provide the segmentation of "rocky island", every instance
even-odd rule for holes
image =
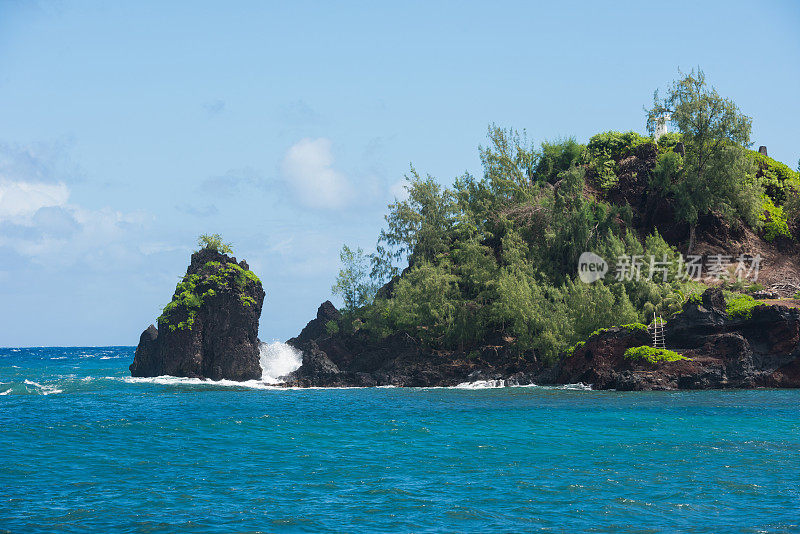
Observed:
[[[220,246],[203,242],[203,248],[193,254],[185,275],[178,284],[172,298],[157,321],[158,327],[151,325],[142,333],[130,369],[132,376],[147,377],[166,375],[218,380],[223,379],[241,381],[261,378],[262,372],[259,361],[258,323],[265,295],[261,282],[244,260],[237,263],[236,259],[219,250]]]
[[[490,127],[488,146],[480,150],[484,176],[462,175],[449,188],[411,168],[403,197],[391,203],[373,255],[344,245],[340,255],[341,269],[331,292],[344,303],[340,310],[326,300],[306,327],[287,343],[303,356],[300,367],[280,378],[284,386],[448,386],[481,381],[502,385],[584,383],[598,389],[636,390],[718,388],[800,387],[800,311],[800,173],[769,157],[765,146],[751,151],[751,119],[706,84],[702,71],[682,77],[647,113],[648,134],[608,131],[592,136],[584,146],[573,138],[532,146],[516,131]],[[237,264],[217,238],[198,252],[157,324],[143,332],[131,370],[135,376],[169,375],[238,380],[259,379],[258,320],[264,296],[260,282],[243,261]],[[667,132],[668,121],[679,131]]]

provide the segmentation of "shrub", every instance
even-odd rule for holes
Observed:
[[[779,206],[775,205],[769,196],[765,195],[763,197],[762,211],[759,218],[762,225],[765,239],[770,242],[781,236],[791,238],[791,234],[789,230],[787,219],[783,209]]]
[[[659,137],[657,144],[660,152],[664,152],[668,150],[673,149],[682,138],[680,133],[674,132],[669,132]]]
[[[231,243],[225,243],[220,234],[203,234],[198,237],[198,245],[203,249],[210,249],[225,254],[232,254],[233,252]]]
[[[623,133],[614,131],[608,131],[596,135],[592,137],[586,147],[586,158],[589,168],[596,176],[596,183],[604,190],[611,189],[617,182],[616,167],[619,161],[629,155],[636,146],[653,141],[649,138],[632,131]]]
[[[730,318],[739,318],[750,319],[752,316],[752,311],[755,307],[764,305],[763,303],[756,300],[752,297],[748,295],[732,293],[733,294],[726,295],[726,310]]]
[[[332,320],[330,320],[326,322],[325,326],[326,332],[330,335],[334,335],[339,333],[339,326],[337,322]]]
[[[757,166],[757,178],[760,178],[766,192],[773,200],[778,205],[785,204],[790,188],[800,189],[800,173],[793,171],[786,165],[769,157],[754,151],[748,150],[747,153],[750,158]]]
[[[541,145],[540,155],[534,171],[535,177],[539,180],[553,183],[558,179],[558,175],[563,172],[568,170],[581,160],[586,147],[578,142],[573,138],[567,138],[567,139],[550,142],[545,141]]]
[[[648,327],[645,325],[641,323],[630,323],[632,324],[628,324],[622,325],[622,329],[623,328],[630,330],[638,330],[647,331]]]
[[[688,359],[677,352],[665,349],[659,349],[648,346],[640,346],[627,349],[623,356],[627,359],[638,361],[646,361],[653,364],[660,363],[683,360]]]

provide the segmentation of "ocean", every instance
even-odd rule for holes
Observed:
[[[800,532],[800,390],[658,392],[591,391],[579,385],[560,387],[492,387],[484,383],[451,388],[280,389],[261,382],[238,384],[171,378],[135,379],[128,376],[134,347],[0,349],[0,532],[537,532]],[[296,356],[277,343],[264,351],[264,365],[290,369]]]

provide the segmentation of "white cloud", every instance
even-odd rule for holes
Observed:
[[[343,174],[333,169],[333,156],[331,150],[331,140],[324,138],[315,139],[305,138],[290,147],[283,159],[282,166],[283,178],[294,192],[300,202],[310,207],[332,209],[340,209],[346,206],[353,200],[354,194],[352,186]]]
[[[109,208],[95,210],[69,203],[70,191],[66,184],[19,180],[0,179],[0,247],[7,247],[37,263],[53,265],[61,267],[83,261],[95,261],[100,265],[108,265],[119,259],[131,261],[131,253],[129,243],[132,237],[148,224],[151,218],[142,212],[123,213]]]
[[[69,198],[69,188],[62,182],[54,184],[36,182],[16,181],[0,179],[0,221],[9,221],[19,224],[29,224],[34,215],[39,209],[49,207],[60,207],[66,205]]]

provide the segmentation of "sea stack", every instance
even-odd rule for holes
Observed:
[[[258,323],[265,294],[260,281],[244,260],[238,263],[236,259],[211,248],[204,248],[193,254],[185,275],[177,285],[171,301],[158,319],[158,328],[151,324],[142,334],[130,370],[134,377],[173,376],[243,381],[260,378],[262,373],[259,361]]]

